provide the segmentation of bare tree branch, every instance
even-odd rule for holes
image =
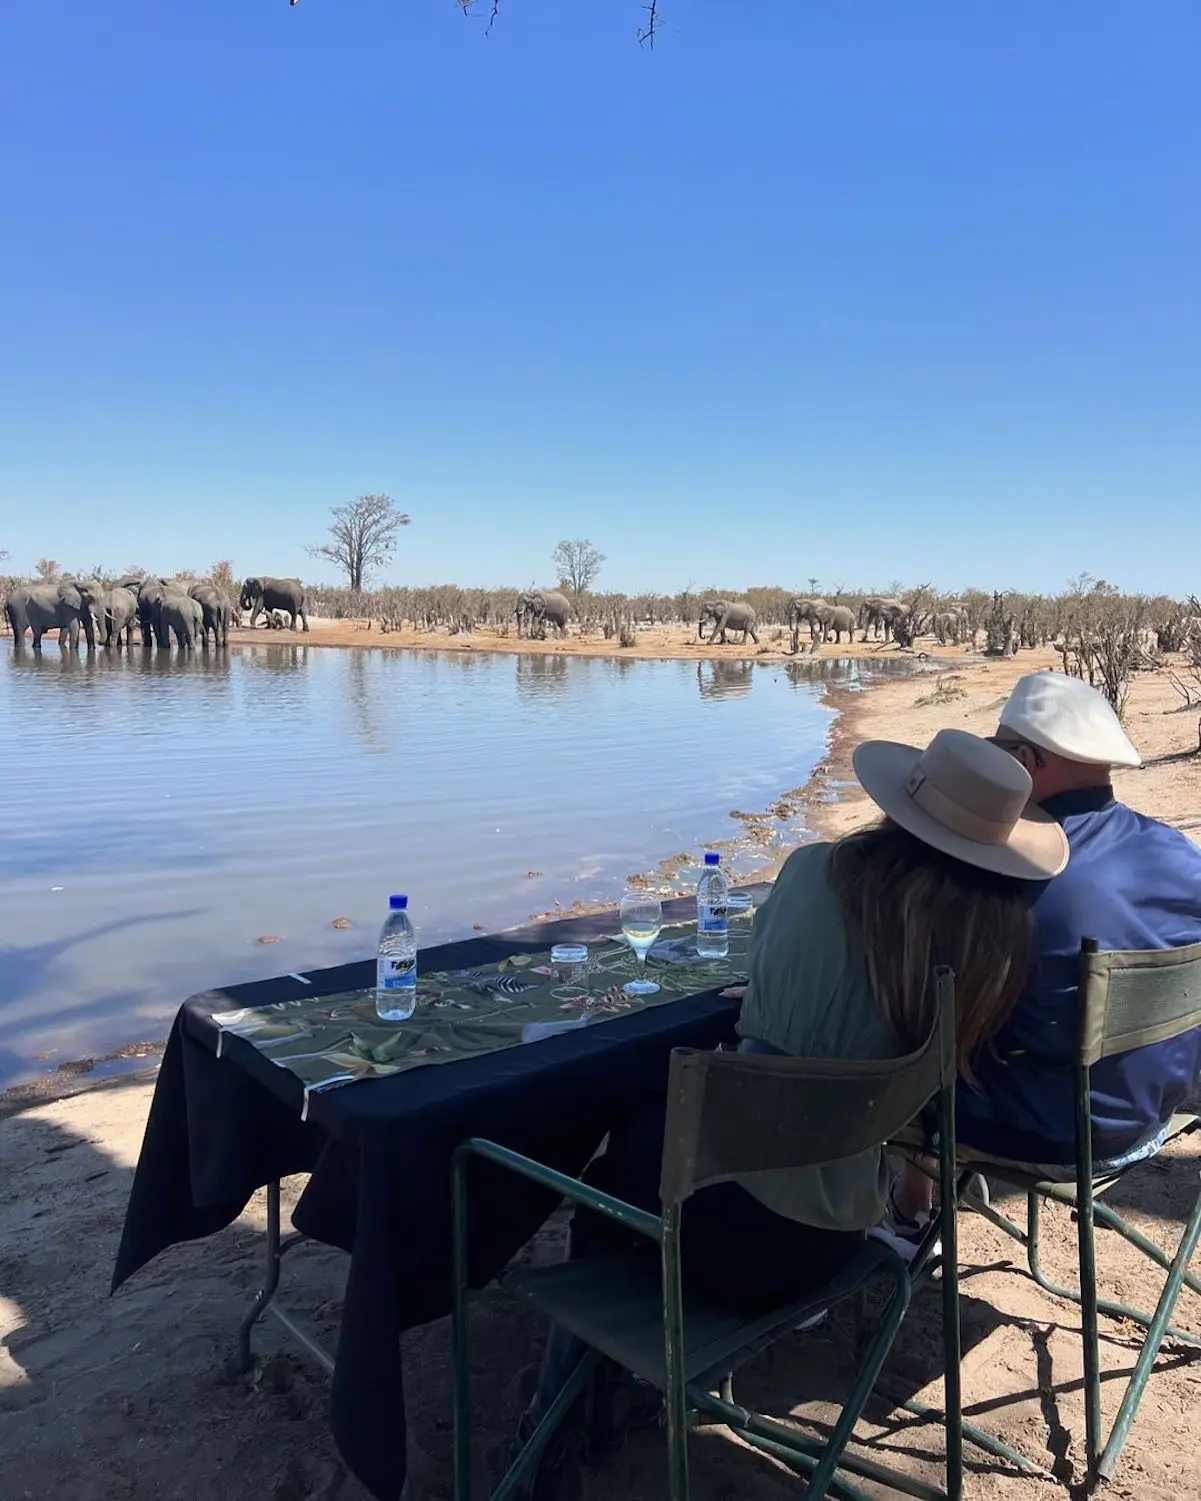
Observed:
[[[638,29],[636,36],[639,43],[647,46],[653,51],[658,30],[659,17],[658,10],[658,0],[649,0],[643,8],[647,18],[646,23]]]

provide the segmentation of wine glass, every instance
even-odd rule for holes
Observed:
[[[662,925],[662,905],[658,895],[640,890],[630,890],[623,894],[620,905],[620,912],[623,934],[636,955],[641,966],[645,966],[647,953],[659,935]],[[641,996],[657,993],[661,986],[643,975],[623,986],[625,994]]]

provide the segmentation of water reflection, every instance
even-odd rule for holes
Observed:
[[[753,681],[754,663],[746,660],[731,660],[713,659],[696,663],[697,684],[702,699],[721,699],[741,697],[749,692]]]
[[[230,671],[229,652],[188,651],[180,649],[145,648],[136,646],[127,652],[116,652],[107,650],[47,652],[20,651],[2,653],[10,672],[35,676],[40,675],[86,681],[97,678],[126,677],[178,677],[182,676],[227,677]]]
[[[240,651],[247,659],[251,665],[279,671],[300,670],[308,665],[310,646],[302,644],[288,644],[260,646],[254,645],[239,647]],[[355,652],[351,655],[357,657],[359,653]]]
[[[371,754],[385,754],[389,748],[383,699],[375,682],[374,663],[370,660],[375,654],[357,650],[347,652],[344,677],[345,698],[349,709],[351,726],[357,737]]]
[[[516,667],[516,685],[518,694],[523,697],[560,697],[566,689],[568,683],[569,657],[559,653],[544,654],[519,654],[515,657]]]

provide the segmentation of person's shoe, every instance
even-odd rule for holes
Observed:
[[[885,1244],[907,1263],[912,1263],[928,1231],[932,1217],[928,1212],[917,1218],[911,1218],[902,1214],[897,1208],[893,1194],[890,1189],[884,1217],[880,1224],[867,1230],[867,1235]],[[930,1254],[936,1256],[941,1253],[941,1242],[936,1240]]]

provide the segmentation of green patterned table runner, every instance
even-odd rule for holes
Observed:
[[[227,1031],[248,1041],[272,1061],[294,1073],[305,1085],[305,1115],[310,1093],[363,1079],[384,1077],[414,1068],[489,1053],[674,1000],[743,979],[751,924],[731,922],[729,958],[706,960],[696,955],[694,922],[665,926],[648,959],[647,973],[661,988],[652,996],[627,996],[621,987],[640,972],[633,951],[616,935],[590,944],[586,963],[570,971],[551,964],[549,953],[519,954],[487,966],[419,975],[416,1014],[404,1022],[384,1022],[376,1015],[373,990],[362,990],[212,1014],[221,1031],[217,1052]]]

